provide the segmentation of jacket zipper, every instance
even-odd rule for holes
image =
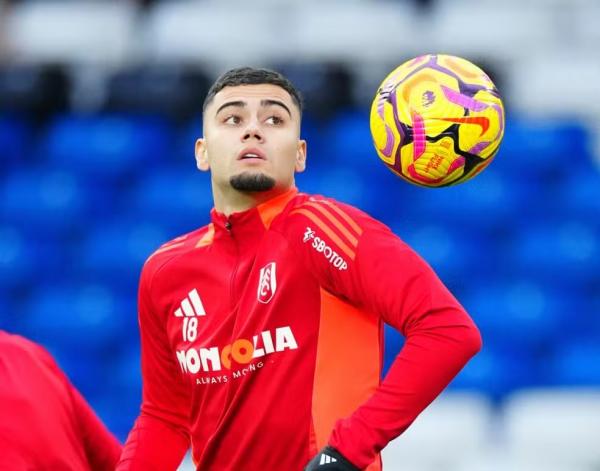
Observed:
[[[234,244],[236,253],[236,259],[235,265],[232,271],[230,282],[230,297],[231,309],[233,310],[236,305],[236,301],[234,297],[234,290],[235,280],[239,265],[239,251],[237,243],[233,237],[232,230],[232,224],[228,219],[225,223],[225,227]]]

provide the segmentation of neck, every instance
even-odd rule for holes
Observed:
[[[286,187],[276,187],[269,191],[253,192],[241,192],[230,187],[227,191],[223,191],[213,184],[213,192],[214,206],[217,212],[228,216],[234,213],[248,210],[276,197],[290,190],[294,186]]]

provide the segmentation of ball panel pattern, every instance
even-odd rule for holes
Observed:
[[[412,183],[423,186],[434,187],[453,185],[470,179],[486,168],[497,153],[504,131],[504,108],[500,97],[493,83],[482,70],[465,59],[444,55],[424,55],[411,60],[395,69],[385,78],[377,92],[371,108],[371,131],[377,154],[390,170]]]

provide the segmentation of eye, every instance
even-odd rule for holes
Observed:
[[[226,117],[223,122],[226,124],[231,124],[235,125],[240,123],[241,122],[241,118],[239,116],[235,115],[230,115]]]
[[[274,115],[275,116],[271,116],[266,120],[267,124],[279,125],[284,123],[284,121],[281,117]]]

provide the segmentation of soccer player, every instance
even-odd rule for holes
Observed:
[[[263,69],[241,68],[228,71],[214,83],[204,102],[203,137],[196,142],[197,168],[210,172],[214,202],[210,224],[164,244],[148,259],[142,271],[139,290],[139,319],[142,347],[143,398],[141,412],[127,440],[118,470],[175,470],[189,446],[198,471],[331,470],[381,470],[380,450],[405,430],[482,346],[475,324],[426,263],[384,225],[355,208],[324,197],[299,193],[293,175],[305,169],[307,145],[300,137],[302,106],[299,93],[283,75]],[[406,337],[405,345],[381,382],[382,326],[387,321]]]
[[[22,337],[0,330],[0,470],[31,470],[110,471],[114,469],[121,453],[121,446],[115,437],[111,434],[47,352],[40,346]]]

